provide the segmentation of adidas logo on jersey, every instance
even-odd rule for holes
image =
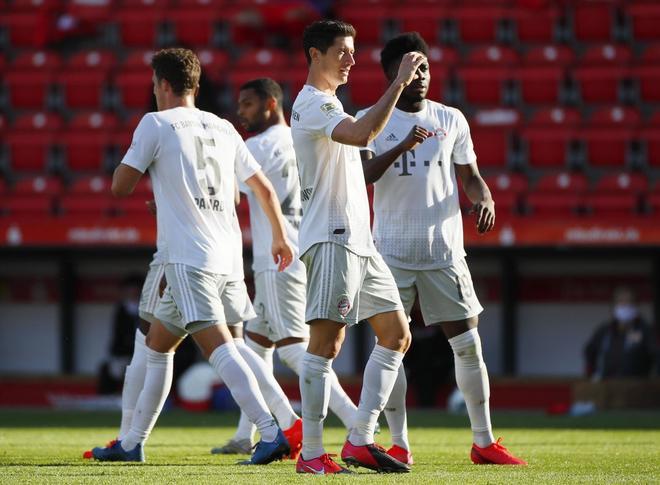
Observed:
[[[397,137],[392,133],[391,133],[384,139],[387,141],[399,141]]]

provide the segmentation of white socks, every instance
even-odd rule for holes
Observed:
[[[233,342],[227,342],[214,350],[210,357],[209,361],[229,389],[233,397],[239,406],[257,427],[261,435],[262,440],[266,442],[274,441],[277,435],[278,428],[269,412],[254,375]]]
[[[241,411],[238,425],[235,433],[232,439],[236,441],[247,440],[253,441],[253,437],[257,427],[251,422],[245,413]],[[255,342],[246,336],[244,339],[245,344],[264,360],[265,365],[266,365],[272,374],[273,362],[274,347],[265,347]],[[234,339],[235,343],[238,339]]]
[[[325,453],[322,442],[323,422],[327,414],[328,404],[330,393],[331,378],[330,377],[332,360],[311,354],[306,352],[302,360],[302,365],[299,378],[302,403],[303,439],[302,456],[307,460],[319,457]]]
[[[268,407],[282,429],[288,429],[294,424],[298,417],[293,410],[287,397],[276,380],[271,369],[269,369],[265,363],[253,350],[248,347],[242,339],[235,339],[234,343],[240,354],[253,372],[261,392]]]
[[[350,430],[354,424],[357,408],[341,386],[335,373],[330,369],[331,388],[329,402],[329,408],[334,414],[338,416],[346,428]],[[301,342],[277,348],[278,355],[283,362],[297,374],[301,375],[302,364],[303,358],[306,354],[307,342]]]
[[[124,382],[122,392],[122,415],[118,439],[121,441],[130,429],[133,413],[142,388],[143,388],[147,364],[147,357],[145,339],[145,335],[138,329],[136,329],[134,348],[132,359],[129,365],[126,369]]]
[[[122,448],[126,451],[130,451],[138,444],[145,442],[153,428],[171,388],[173,372],[173,361],[174,353],[159,353],[145,346],[145,351],[147,359],[146,371],[143,388],[139,395],[133,415],[130,429],[126,434],[121,442]]]
[[[374,431],[377,419],[389,398],[405,354],[388,349],[377,344],[371,354],[365,368],[362,389],[355,424],[349,436],[349,440],[353,445],[360,446],[374,443]]]
[[[410,451],[408,436],[406,405],[407,381],[404,366],[402,363],[399,368],[395,383],[388,400],[385,406],[384,411],[391,434],[393,444]]]
[[[477,328],[474,328],[450,339],[449,342],[453,350],[455,363],[455,370],[457,385],[464,396],[473,434],[474,443],[481,448],[486,447],[494,442],[490,418],[489,403],[490,388],[486,366],[483,360],[481,343]]]

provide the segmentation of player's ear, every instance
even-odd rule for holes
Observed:
[[[320,50],[314,47],[310,47],[309,52],[309,53],[312,63],[316,60],[318,60],[322,54]]]
[[[269,96],[266,101],[266,107],[269,111],[273,112],[277,110],[277,101],[273,96]]]
[[[194,94],[194,98],[198,98],[196,97],[198,96],[200,87],[199,84],[195,87],[194,91],[193,96]]]

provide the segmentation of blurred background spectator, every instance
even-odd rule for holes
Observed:
[[[612,318],[597,328],[585,347],[585,356],[587,367],[587,374],[595,380],[626,377],[648,377],[654,367],[654,363],[657,358],[657,347],[651,329],[642,318],[636,303],[635,293],[629,287],[620,287],[615,290],[613,297]]]

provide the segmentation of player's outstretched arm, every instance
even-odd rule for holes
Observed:
[[[388,151],[376,156],[369,150],[365,150],[361,151],[362,162],[365,179],[366,184],[374,183],[378,180],[395,160],[403,153],[412,149],[434,134],[421,126],[415,125],[403,141]]]
[[[357,120],[351,117],[347,118],[339,123],[332,132],[332,139],[340,143],[355,146],[364,147],[380,133],[386,124],[404,88],[415,78],[418,67],[425,61],[425,57],[419,52],[409,52],[404,55],[399,67],[398,75],[375,105],[362,117]]]
[[[279,264],[278,270],[282,271],[292,262],[293,256],[293,251],[287,239],[286,235],[284,219],[282,214],[277,196],[270,182],[261,171],[257,171],[254,175],[245,180],[246,185],[252,190],[260,205],[269,220],[272,231],[272,254],[275,263]]]
[[[115,170],[113,176],[111,188],[112,194],[116,197],[125,197],[131,194],[135,188],[143,173],[132,167],[123,163],[120,163]]]
[[[490,190],[480,174],[476,163],[462,165],[458,163],[454,165],[456,172],[461,180],[463,188],[468,198],[473,205],[469,212],[476,214],[476,228],[479,233],[485,233],[490,231],[494,228],[495,220],[495,205]]]

